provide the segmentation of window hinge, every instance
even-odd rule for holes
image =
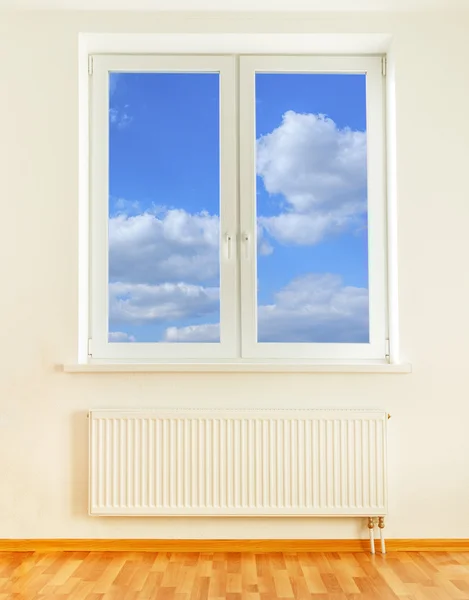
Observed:
[[[88,58],[88,74],[91,76],[93,73],[93,56],[90,55]]]
[[[88,339],[88,356],[91,357],[92,357],[92,339]]]
[[[385,340],[385,357],[387,362],[390,363],[390,342],[389,338]]]
[[[386,77],[387,71],[387,58],[388,57],[384,56],[382,58],[382,73],[383,77]]]

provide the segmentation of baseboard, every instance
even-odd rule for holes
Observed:
[[[311,540],[269,539],[248,540],[240,539],[235,540],[169,539],[160,540],[156,539],[0,539],[0,551],[9,552],[31,551],[36,552],[71,551],[96,551],[100,552],[113,551],[170,552],[329,552],[361,552],[369,550],[369,541],[365,539],[315,539]],[[469,539],[387,539],[386,543],[388,552],[403,551],[416,551],[420,552],[431,551],[460,552],[469,552]]]

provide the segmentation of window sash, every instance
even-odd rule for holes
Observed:
[[[234,250],[228,255],[226,237],[229,233],[235,240],[237,220],[237,150],[235,58],[231,56],[176,56],[100,55],[94,57],[91,84],[91,250],[90,258],[91,276],[91,321],[92,357],[98,359],[123,359],[136,360],[196,358],[224,358],[233,357],[237,351],[238,312],[237,307],[238,288],[237,263]],[[219,72],[220,108],[220,311],[221,321],[219,343],[166,343],[108,343],[109,303],[109,287],[108,266],[109,244],[108,238],[109,216],[108,208],[109,188],[109,72],[215,72]]]
[[[387,331],[386,211],[384,83],[382,75],[380,57],[357,57],[271,56],[240,56],[240,63],[240,174],[240,221],[242,240],[245,246],[241,253],[240,277],[241,281],[242,341],[242,356],[246,358],[351,359],[385,359]],[[255,74],[262,73],[365,73],[367,77],[366,89],[367,131],[368,235],[369,317],[370,343],[324,343],[258,342],[257,305],[257,288],[256,165]]]

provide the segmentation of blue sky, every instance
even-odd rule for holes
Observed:
[[[154,203],[183,208],[192,213],[204,209],[212,213],[219,211],[219,83],[217,74],[127,74],[119,74],[109,105],[120,113],[131,115],[131,122],[121,128],[110,126],[110,168],[109,185],[111,197],[120,197],[141,201],[144,208]]]
[[[110,341],[218,341],[219,304],[218,239],[219,196],[219,90],[217,74],[150,74],[111,74],[110,117],[109,229],[110,233]],[[260,74],[256,75],[257,205],[259,240],[258,273],[259,341],[363,341],[368,341],[367,301],[366,149],[365,75]]]

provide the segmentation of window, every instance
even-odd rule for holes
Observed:
[[[380,57],[95,55],[91,88],[91,336],[93,359],[136,362],[300,360],[385,360],[387,331],[385,187],[383,82]]]

